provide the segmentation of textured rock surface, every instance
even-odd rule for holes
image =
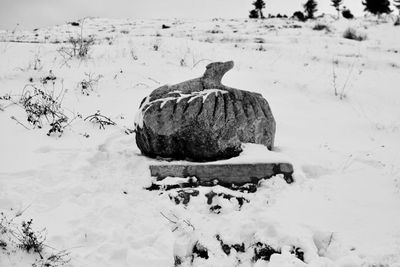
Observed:
[[[247,183],[252,183],[257,184],[259,180],[269,178],[278,174],[282,174],[287,183],[292,183],[293,166],[289,163],[276,163],[238,164],[214,164],[203,163],[199,164],[177,164],[155,165],[150,165],[151,176],[157,177],[158,181],[168,177],[196,177],[201,185],[212,185],[214,180],[218,180],[219,184],[226,185],[234,184],[237,185],[243,185]]]
[[[142,101],[135,127],[137,144],[143,154],[152,157],[163,157],[177,159],[186,159],[196,161],[204,161],[229,158],[238,155],[241,151],[241,143],[255,143],[262,144],[271,149],[274,143],[275,127],[275,121],[267,101],[259,94],[227,87],[221,84],[221,80],[224,74],[233,67],[233,61],[223,63],[219,62],[208,64],[206,71],[202,77],[171,86],[163,86],[155,90]]]

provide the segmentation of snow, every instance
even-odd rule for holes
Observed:
[[[24,109],[0,99],[1,147],[0,168],[0,210],[12,219],[18,213],[15,223],[33,218],[33,227],[38,230],[46,228],[48,246],[70,251],[71,266],[174,266],[174,256],[180,256],[183,266],[400,266],[400,92],[398,86],[400,82],[400,27],[370,18],[351,21],[326,18],[317,22],[330,24],[331,32],[311,30],[315,23],[275,19],[261,21],[229,20],[120,20],[95,18],[86,19],[83,28],[84,37],[91,35],[96,39],[89,58],[84,60],[73,59],[66,65],[57,51],[69,37],[80,33],[80,27],[62,25],[31,31],[0,31],[0,96],[7,94],[17,97],[32,77],[34,85],[40,86],[39,78],[48,76],[50,69],[57,79],[43,86],[49,92],[66,92],[61,104],[67,116],[73,118],[78,113],[83,114],[67,127],[61,137],[46,135],[49,127],[27,130],[19,122],[29,127]],[[289,185],[279,176],[261,182],[257,193],[243,193],[218,186],[196,188],[200,195],[191,198],[187,205],[177,204],[169,198],[178,191],[148,191],[143,189],[152,183],[148,166],[159,161],[142,156],[135,143],[134,134],[126,134],[127,129],[133,129],[140,102],[154,89],[164,84],[173,84],[201,76],[208,62],[234,60],[236,67],[225,75],[223,82],[227,86],[261,93],[268,101],[277,122],[276,147],[272,152],[253,144],[245,144],[241,157],[227,162],[256,162],[260,160],[285,160],[294,164],[296,182]],[[31,266],[36,256],[20,252],[8,254],[0,253],[0,266]],[[252,261],[253,244],[259,241],[281,250],[281,254],[273,254],[269,262],[262,260]],[[219,214],[211,212],[205,195],[211,191],[248,199],[241,207],[236,200],[214,197],[212,204],[221,206]],[[85,72],[103,76],[89,96],[83,95],[78,85],[85,77]],[[98,111],[115,121],[117,126],[107,126],[103,131],[96,125],[82,119]],[[246,253],[232,251],[230,255],[225,255],[216,237],[217,233],[227,245],[245,243]],[[350,26],[367,35],[367,40],[360,42],[344,39],[342,34]],[[192,248],[197,242],[208,249],[209,258],[191,257]],[[304,263],[289,252],[293,246],[304,250]],[[171,25],[170,29],[161,30],[161,24]],[[334,95],[334,85],[343,98]]]
[[[241,147],[243,151],[240,154],[240,156],[228,159],[209,162],[204,163],[200,162],[191,162],[179,160],[168,162],[162,161],[158,161],[153,164],[156,165],[166,165],[164,164],[173,165],[179,165],[183,164],[188,165],[205,165],[233,164],[270,163],[291,163],[294,161],[287,155],[281,152],[272,151],[268,150],[265,146],[258,144],[246,143],[242,143]]]
[[[206,89],[206,90],[190,93],[192,94],[185,94],[180,91],[173,91],[168,94],[178,94],[178,96],[165,97],[151,101],[150,102],[148,97],[146,97],[142,105],[142,107],[138,112],[136,116],[135,123],[136,127],[142,128],[143,126],[143,119],[144,115],[151,105],[158,102],[162,102],[161,103],[159,107],[161,110],[165,104],[169,101],[175,101],[178,103],[182,100],[186,98],[190,98],[189,99],[187,103],[189,103],[195,99],[201,97],[202,97],[203,104],[209,95],[214,94],[224,94],[227,92],[219,89]]]

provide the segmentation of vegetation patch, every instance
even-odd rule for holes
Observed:
[[[46,125],[50,126],[47,135],[50,136],[54,134],[60,136],[63,134],[64,130],[71,122],[66,114],[62,105],[62,102],[65,92],[62,88],[60,93],[56,94],[54,90],[49,91],[44,87],[39,87],[33,84],[29,84],[24,87],[21,95],[14,96],[8,95],[1,97],[0,100],[5,100],[10,102],[23,108],[27,115],[27,121],[31,126],[33,128],[38,128],[40,129]],[[46,76],[40,80],[44,86],[49,81],[54,81],[56,76]],[[14,116],[10,117],[15,120],[20,124],[27,129],[31,128],[18,121]]]
[[[316,23],[312,29],[316,31],[320,31],[325,30],[327,32],[331,32],[331,30],[329,26],[325,24],[319,23],[317,23],[317,25]]]
[[[85,77],[86,76],[83,80],[79,82],[78,86],[80,89],[82,94],[88,96],[93,92],[99,81],[103,76],[101,75],[95,75],[92,73],[85,73]]]
[[[33,255],[35,260],[32,264],[32,267],[53,267],[64,266],[70,262],[69,252],[65,250],[59,251],[54,249],[46,243],[46,233],[45,229],[36,232],[33,228],[33,220],[24,221],[19,225],[13,222],[20,214],[9,220],[2,211],[0,214],[0,258],[2,254],[10,255],[16,253],[18,250]]]
[[[115,125],[117,124],[109,118],[101,114],[100,111],[95,112],[97,113],[87,116],[84,120],[84,121],[88,121],[87,120],[99,126],[99,129],[103,129],[104,130],[106,126]]]
[[[358,31],[353,28],[349,27],[350,28],[347,28],[343,34],[343,36],[344,38],[359,41],[363,41],[367,39],[367,38],[366,34],[358,32]]]

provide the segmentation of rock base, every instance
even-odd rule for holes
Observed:
[[[292,173],[293,175],[293,166],[289,163],[261,163],[249,164],[245,163],[241,164],[209,164],[205,163],[199,164],[194,164],[187,163],[183,164],[170,164],[150,165],[151,176],[156,177],[159,181],[167,177],[178,177],[182,178],[191,177],[196,177],[198,180],[200,185],[213,185],[215,181],[222,185],[231,185],[233,184],[238,186],[250,183],[257,184],[259,180],[269,178],[278,174],[283,174],[285,181],[289,184],[293,182]]]

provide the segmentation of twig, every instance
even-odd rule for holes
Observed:
[[[170,222],[176,224],[177,222],[170,219],[160,211],[160,214],[166,219]]]
[[[148,79],[158,84],[160,84],[160,82],[150,77],[148,77]]]
[[[15,216],[15,218],[21,216],[27,209],[31,207],[32,204],[29,204],[26,208],[21,211],[17,212]]]
[[[87,116],[84,120],[84,121],[88,120],[93,123],[98,123],[100,129],[105,129],[105,125],[116,125],[116,123],[109,118],[105,116],[100,114],[100,111],[97,111],[95,114]]]
[[[207,61],[212,62],[212,60],[208,59],[202,59],[194,63],[192,69],[194,69],[199,63],[203,61]]]
[[[175,214],[171,214],[174,216],[177,221],[174,221],[169,218],[161,212],[160,213],[161,215],[170,222],[174,224],[178,224],[176,223],[180,220],[179,219]],[[186,225],[192,227],[193,230],[195,230],[195,227],[191,224],[189,220],[185,219],[183,220],[182,220]],[[173,230],[173,232],[177,230],[178,228],[178,226],[176,226]]]
[[[134,87],[142,85],[146,87],[147,88],[151,87],[150,86],[144,83],[138,83],[134,85]]]
[[[185,219],[184,221],[188,226],[192,227],[193,230],[195,230],[195,227],[191,224],[189,220]]]
[[[334,95],[336,96],[338,95],[336,81],[337,77],[335,69],[335,61],[332,57],[332,67],[333,79]]]
[[[345,95],[344,96],[344,92],[347,86],[347,84],[352,73],[353,72],[356,61],[358,58],[359,57],[355,58],[350,68],[350,71],[349,71],[345,82],[342,88],[342,90],[340,94],[340,98],[341,100],[343,99]]]
[[[332,232],[330,236],[330,238],[327,245],[326,249],[330,246],[333,239],[334,232]]]
[[[23,126],[25,129],[30,130],[32,130],[19,121],[13,116],[9,117],[14,120],[19,124]]]
[[[83,28],[84,22],[86,18],[87,17],[85,17],[81,19],[80,24],[80,31],[81,29],[80,36],[80,44],[82,48],[83,42]]]
[[[74,122],[77,118],[81,118],[83,117],[79,114],[78,114],[76,115],[75,115],[73,119],[68,122],[63,128],[65,128],[72,124],[72,122]]]

